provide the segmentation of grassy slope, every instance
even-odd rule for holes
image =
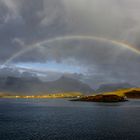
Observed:
[[[125,93],[133,91],[139,91],[140,93],[140,88],[132,88],[128,89],[121,89],[116,91],[110,92],[106,92],[102,94],[107,95],[113,95],[111,94],[121,96],[126,96],[126,94]]]
[[[16,94],[18,95],[13,95],[2,93],[0,93],[0,98],[74,98],[83,96],[83,94],[79,92],[69,92],[65,93],[61,93],[51,94],[46,93],[45,95],[45,93],[42,95],[20,95]]]

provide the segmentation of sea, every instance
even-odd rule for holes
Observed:
[[[69,101],[69,99],[0,99],[0,140],[140,140],[140,100],[136,99],[130,100],[128,102],[110,103],[103,103],[83,102],[79,102]]]

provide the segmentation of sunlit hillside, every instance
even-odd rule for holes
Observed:
[[[35,98],[78,98],[83,96],[83,94],[79,92],[69,92],[65,93],[57,93],[53,94],[43,93],[43,95],[38,95],[40,94],[36,95],[19,95],[17,94],[18,95],[13,95],[2,93],[0,94],[0,98],[32,98],[30,99]]]
[[[107,95],[113,95],[111,94],[121,96],[125,96],[129,98],[129,97],[131,93],[131,97],[135,96],[139,97],[138,96],[140,97],[140,88],[132,88],[128,89],[121,89],[116,91],[110,92],[106,92],[102,94]]]

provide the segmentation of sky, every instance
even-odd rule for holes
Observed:
[[[123,82],[131,83],[136,85],[140,85],[140,77],[139,73],[140,69],[140,54],[136,53],[130,49],[124,47],[120,44],[111,43],[111,40],[126,43],[140,51],[140,11],[140,0],[65,0],[0,0],[0,65],[2,66],[9,60],[6,66],[11,65],[18,67],[23,67],[42,71],[52,71],[56,76],[56,73],[61,75],[65,73],[81,74],[82,76],[82,80],[93,85],[98,85],[102,83]],[[70,39],[63,39],[67,36],[83,36],[83,38],[78,38],[74,37]],[[94,39],[87,39],[86,36],[94,36]],[[61,40],[56,40],[54,39],[61,36]],[[51,39],[55,41],[46,42]]]
[[[18,63],[14,66],[21,68],[25,68],[29,69],[31,68],[35,70],[37,70],[41,72],[51,71],[54,72],[69,73],[86,73],[86,71],[84,67],[78,66],[68,65],[68,64],[64,62],[58,63],[54,61],[49,61],[45,63],[31,63],[33,62],[25,63]]]

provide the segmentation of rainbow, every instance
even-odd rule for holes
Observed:
[[[23,49],[9,58],[9,59],[4,62],[2,66],[4,66],[8,65],[11,61],[27,52],[31,50],[39,47],[43,45],[43,44],[52,43],[57,41],[72,40],[76,39],[79,40],[94,40],[103,42],[112,43],[114,45],[116,45],[127,49],[139,55],[140,55],[140,50],[139,50],[136,48],[130,45],[123,42],[121,42],[109,39],[99,37],[91,36],[85,36],[76,35],[72,36],[64,36],[52,38],[38,43],[34,44],[30,46],[28,46],[24,49]]]

